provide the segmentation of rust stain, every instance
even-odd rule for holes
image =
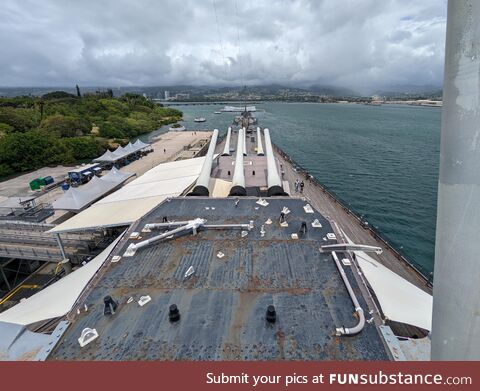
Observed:
[[[38,348],[31,351],[26,352],[20,356],[18,357],[17,361],[30,361],[34,360],[36,356],[41,349],[42,348]]]
[[[282,330],[278,330],[275,335],[276,335],[277,340],[277,344],[279,348],[280,357],[278,358],[283,359],[285,359],[285,334]]]
[[[226,341],[223,345],[224,346],[223,353],[223,359],[227,360],[232,359],[240,359],[241,347],[241,332],[248,318],[255,300],[256,295],[248,292],[239,292],[237,305],[233,309],[233,318],[231,322]]]

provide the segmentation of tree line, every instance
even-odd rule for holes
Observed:
[[[176,122],[182,118],[182,112],[156,104],[140,95],[129,93],[115,99],[111,90],[81,96],[79,90],[77,96],[61,91],[52,92],[39,97],[28,96],[8,98],[0,98],[0,178],[50,165],[69,164],[89,160],[100,155],[108,148],[112,141],[123,144],[129,139],[156,129],[165,124]]]

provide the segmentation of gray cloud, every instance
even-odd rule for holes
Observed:
[[[314,84],[326,84],[358,89],[378,88],[396,84],[442,84],[446,13],[446,0],[332,0],[262,1],[220,0],[210,1],[86,0],[82,1],[66,0],[25,1],[4,0],[0,9],[0,48],[0,86],[100,85],[123,86],[133,85],[212,84],[221,85],[262,84],[277,83],[302,86]]]

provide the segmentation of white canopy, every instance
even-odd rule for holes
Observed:
[[[122,146],[118,146],[116,150],[111,153],[118,159],[123,158],[129,155],[131,152],[126,151]]]
[[[137,220],[158,205],[167,198],[179,196],[184,190],[196,181],[200,173],[205,157],[189,159],[160,164],[148,171],[138,178],[132,181],[117,191],[100,200],[82,212],[53,228],[50,232],[60,232],[75,231],[105,227],[128,225]]]
[[[137,151],[131,142],[130,142],[124,147],[124,151],[131,153],[135,152]]]
[[[143,142],[139,139],[137,139],[137,141],[132,145],[138,149],[136,150],[141,149],[151,146],[151,144],[148,144]]]
[[[111,151],[107,149],[103,155],[95,159],[92,160],[95,162],[113,162],[119,159],[111,152]]]
[[[112,169],[108,171],[108,173],[99,178],[101,179],[101,180],[106,182],[121,183],[122,183],[135,174],[122,172],[113,166]]]
[[[123,233],[103,251],[91,261],[58,281],[0,314],[0,321],[24,325],[26,325],[66,315],[72,308],[85,287],[97,272],[123,235]]]
[[[123,173],[113,167],[107,174],[100,178],[95,176],[86,184],[78,188],[71,187],[58,199],[52,203],[53,208],[57,210],[61,210],[80,211],[106,194],[110,192],[120,185],[133,175],[129,173]]]
[[[141,150],[151,145],[144,143],[138,139],[135,143],[129,142],[125,147],[119,146],[116,150],[112,152],[108,150],[101,156],[92,160],[95,162],[107,162],[112,163],[117,161]]]
[[[431,331],[432,327],[432,313],[433,299],[431,295],[425,292],[409,282],[381,264],[363,251],[355,251],[356,259],[368,282],[372,287],[379,302],[383,312],[387,318],[391,320],[416,326]],[[353,243],[345,233],[344,234],[349,243]]]

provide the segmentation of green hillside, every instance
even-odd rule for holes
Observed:
[[[163,125],[178,121],[183,116],[180,111],[156,104],[140,95],[129,93],[115,99],[111,91],[99,92],[80,97],[61,91],[55,91],[39,97],[22,97],[0,98],[0,178],[54,164],[69,164],[94,158],[102,154],[109,145],[125,142],[129,139],[156,129]]]

